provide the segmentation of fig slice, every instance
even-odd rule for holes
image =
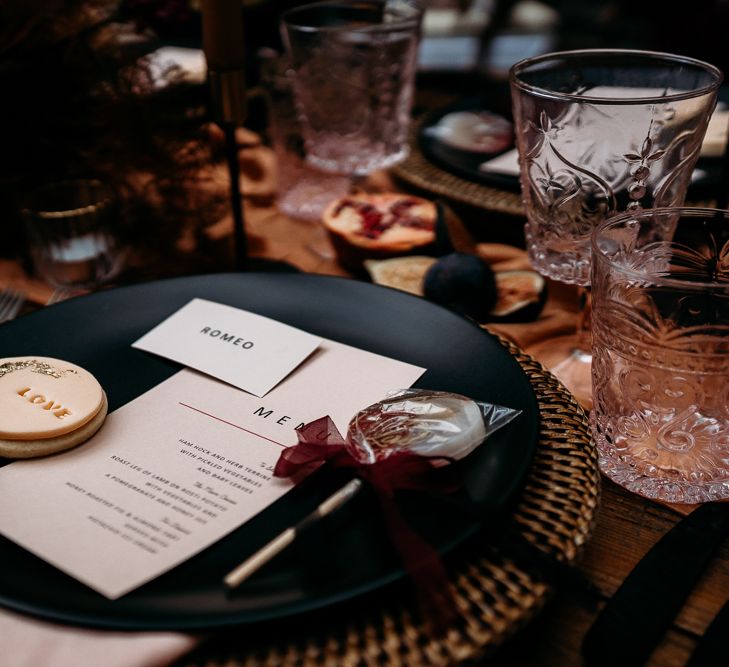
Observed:
[[[435,257],[416,255],[380,260],[364,260],[364,266],[370,275],[374,283],[408,292],[423,297],[423,282],[424,276],[428,269],[437,261]]]
[[[524,322],[535,320],[541,312],[546,301],[547,292],[545,279],[536,272],[528,270],[512,270],[497,272],[495,276],[497,291],[497,302],[490,312],[488,322]]]

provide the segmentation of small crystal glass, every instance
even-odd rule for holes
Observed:
[[[394,165],[408,155],[407,139],[413,95],[422,10],[420,3],[401,0],[332,0],[305,5],[288,11],[282,17],[284,37],[295,76],[293,82],[308,162],[327,172],[360,176]]]
[[[584,50],[549,54],[521,61],[512,67],[510,77],[517,144],[519,149],[521,187],[527,215],[525,230],[530,260],[539,273],[561,282],[586,287],[590,284],[590,235],[597,224],[621,212],[661,206],[682,205],[722,80],[721,71],[705,62],[670,54],[625,50]],[[589,309],[584,312],[577,338],[547,341],[543,348],[528,350],[554,371],[585,405],[590,406]],[[589,292],[581,292],[581,304],[589,304]]]
[[[108,282],[118,275],[123,265],[125,252],[120,239],[118,203],[107,186],[96,180],[69,180],[51,184],[36,191],[29,198],[23,214],[30,252],[36,272],[54,287],[74,289],[81,291],[94,288]]]
[[[677,503],[696,503],[729,498],[729,211],[691,208],[660,208],[621,215],[599,225],[592,238],[593,352],[592,372],[594,407],[591,418],[603,472],[615,482],[641,495]]]

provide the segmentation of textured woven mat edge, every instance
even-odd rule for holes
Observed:
[[[410,153],[405,160],[392,168],[391,172],[398,178],[421,190],[449,198],[453,200],[495,212],[524,217],[525,213],[520,194],[492,187],[473,181],[467,180],[442,169],[428,160],[420,149],[417,138],[420,128],[426,119],[424,118],[413,122],[409,136]]]

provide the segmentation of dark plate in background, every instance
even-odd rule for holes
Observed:
[[[417,136],[418,146],[428,161],[446,171],[465,179],[493,187],[515,192],[520,191],[518,177],[504,174],[490,173],[479,170],[480,164],[514,148],[513,135],[508,145],[492,153],[488,153],[462,150],[449,145],[432,134],[432,129],[447,115],[455,112],[470,111],[474,112],[485,111],[502,117],[511,123],[511,111],[504,101],[503,96],[494,95],[486,97],[468,97],[429,114],[419,128]]]
[[[428,368],[416,386],[452,391],[523,410],[520,416],[462,463],[469,498],[479,503],[485,517],[506,505],[520,487],[536,448],[539,412],[531,384],[519,365],[495,338],[469,322],[422,299],[398,291],[344,279],[308,275],[224,274],[176,279],[104,291],[49,307],[0,327],[1,356],[34,355],[56,357],[77,363],[96,375],[109,396],[110,411],[121,406],[175,373],[181,366],[130,347],[133,341],[196,296],[249,310],[321,336]],[[0,536],[0,605],[63,622],[120,629],[193,629],[259,622],[325,607],[373,590],[402,577],[403,572],[384,531],[376,505],[367,493],[268,565],[232,594],[225,591],[221,577],[257,548],[315,506],[340,480],[311,478],[255,518],[177,568],[113,602]],[[405,507],[409,518],[442,553],[461,543],[478,529],[478,524],[433,501],[410,501]]]

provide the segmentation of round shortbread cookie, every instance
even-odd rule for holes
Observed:
[[[104,401],[102,388],[94,376],[84,369],[69,362],[45,357],[15,357],[0,359],[0,439],[11,441],[43,440],[73,433],[93,419],[99,412]]]
[[[73,432],[49,438],[29,440],[8,440],[0,439],[0,457],[19,459],[44,456],[64,451],[80,444],[92,437],[102,426],[106,418],[108,410],[108,404],[106,396],[102,389],[102,403],[100,408],[90,420]]]

